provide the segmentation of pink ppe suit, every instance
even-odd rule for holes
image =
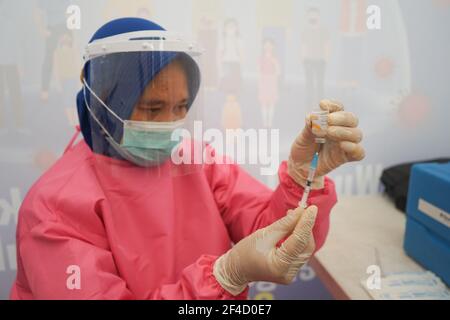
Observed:
[[[287,174],[285,161],[279,167],[280,183],[274,192],[257,181],[235,164],[205,164],[198,173],[173,178],[163,174],[153,179],[141,168],[126,162],[93,153],[85,142],[81,141],[65,153],[31,188],[20,209],[17,230],[17,251],[18,273],[10,295],[12,299],[246,299],[248,290],[235,297],[223,289],[211,273],[216,258],[231,248],[231,242],[236,242],[283,217],[289,209],[296,208],[303,191]],[[313,231],[317,250],[323,245],[329,228],[329,214],[337,199],[333,182],[326,177],[324,189],[311,192],[309,204],[319,206],[318,216]]]

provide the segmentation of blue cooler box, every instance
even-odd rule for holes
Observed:
[[[431,163],[419,164],[413,166],[411,172],[408,194],[407,207],[407,219],[404,246],[406,253],[427,269],[439,276],[446,284],[450,286],[450,163],[443,164]]]

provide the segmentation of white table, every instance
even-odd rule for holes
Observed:
[[[415,271],[423,271],[424,269],[406,255],[403,249],[403,241],[406,219],[405,213],[397,210],[387,197],[380,195],[373,196],[362,196],[340,197],[331,214],[330,230],[325,244],[322,248],[309,263],[335,299],[372,299],[361,285],[361,280],[366,280],[370,275],[366,273],[367,267],[371,265],[379,265],[383,273]]]

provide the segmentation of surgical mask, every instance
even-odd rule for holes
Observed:
[[[143,122],[126,120],[128,121],[124,121],[124,131],[121,146],[136,158],[138,158],[145,161],[151,165],[157,165],[168,159],[171,155],[172,151],[178,146],[181,141],[180,128],[184,125],[184,120],[172,122]]]
[[[172,122],[152,122],[125,120],[122,119],[101,100],[91,89],[83,78],[84,86],[84,97],[87,108],[93,118],[103,130],[106,134],[106,139],[115,150],[125,159],[143,167],[156,166],[161,164],[167,160],[175,149],[180,144],[182,139],[181,130],[184,124],[184,119]],[[120,144],[116,142],[109,132],[101,123],[92,111],[86,99],[85,88],[87,88],[94,97],[113,115],[123,124],[123,136]]]

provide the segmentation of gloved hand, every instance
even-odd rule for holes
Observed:
[[[302,266],[306,263],[314,251],[315,245],[312,231],[317,213],[317,207],[312,206],[306,209],[300,208],[289,210],[286,216],[271,225],[257,231],[243,239],[227,252],[216,260],[213,270],[213,274],[221,286],[233,295],[238,295],[244,290],[249,282],[256,281],[265,281],[283,284],[290,284]],[[278,248],[277,242],[290,235]]]
[[[365,156],[365,152],[360,143],[362,139],[362,132],[358,127],[358,118],[352,113],[343,111],[344,107],[338,102],[323,99],[320,103],[320,109],[329,111],[328,120],[328,128],[325,134],[326,141],[323,145],[319,155],[319,159],[312,187],[314,189],[319,189],[323,188],[324,180],[324,176],[328,173],[346,162],[362,160]],[[299,184],[305,187],[311,160],[313,159],[314,153],[318,151],[318,144],[315,143],[316,136],[312,133],[311,114],[306,119],[306,123],[305,127],[293,144],[288,162],[288,174]]]

